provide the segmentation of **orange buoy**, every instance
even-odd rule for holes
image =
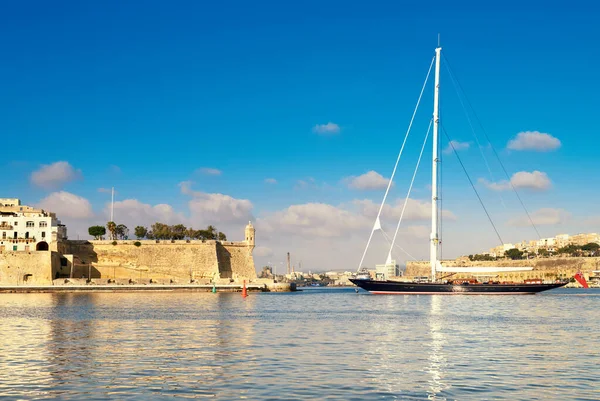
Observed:
[[[247,297],[248,293],[247,295],[246,281],[244,280],[243,282],[242,297]]]

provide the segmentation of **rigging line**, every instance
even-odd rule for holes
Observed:
[[[429,135],[433,121],[431,118],[428,128],[419,156],[409,187],[408,191],[400,216],[396,229],[395,233],[393,237],[387,261],[389,262],[391,259],[391,253],[396,240],[399,229],[407,206],[410,198],[410,194],[412,190],[414,182],[423,154]]]
[[[370,234],[358,268],[360,270],[374,233],[380,226],[380,221],[379,219],[390,189],[402,154],[411,129],[427,83],[435,60],[435,55],[431,62],[424,82],[422,87],[414,110],[406,133],[399,153],[387,187],[372,230]]]
[[[527,216],[539,239],[541,236],[527,209],[518,192],[512,183],[510,177],[495,148],[490,140],[484,127],[475,110],[457,78],[456,77],[456,82],[464,95],[467,102],[472,111],[475,118],[479,124],[485,137],[489,144],[505,175],[513,191],[517,197]],[[445,59],[448,66],[447,68],[451,71],[450,62],[444,54],[443,56]]]
[[[394,245],[398,248],[411,258],[416,261],[418,261],[418,260],[399,245],[397,244]],[[385,238],[389,245],[391,245],[390,239],[388,235],[382,230],[383,235],[384,233],[384,238]]]
[[[450,140],[448,135],[444,127],[442,125],[442,129],[446,137],[449,141],[450,145],[469,181],[479,201],[491,224],[496,234],[502,245],[505,244],[504,243],[496,227],[491,218],[491,217],[486,208],[467,171],[454,146]]]
[[[460,92],[457,84],[457,80],[454,76],[450,68],[446,58],[446,63],[443,63],[449,74],[458,98],[460,103],[462,107],[471,130],[473,136],[476,142],[489,174],[493,183],[495,179],[488,161],[483,152],[483,148],[480,142],[475,130],[471,119],[463,101],[460,95],[461,91]],[[498,195],[503,206],[506,210],[507,208],[502,196],[499,192]]]

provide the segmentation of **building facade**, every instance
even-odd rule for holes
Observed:
[[[390,264],[380,264],[376,265],[376,278],[384,280],[388,279],[392,277],[397,277],[402,275],[402,273],[399,266],[396,262],[396,260],[391,260]]]
[[[66,227],[57,218],[55,214],[39,209],[21,204],[21,200],[14,198],[0,198],[0,251],[44,251],[49,250],[50,244],[67,238],[67,232]]]

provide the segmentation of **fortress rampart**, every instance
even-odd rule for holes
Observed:
[[[241,242],[205,240],[140,240],[99,241],[75,240],[58,241],[53,251],[9,252],[0,252],[0,285],[42,284],[50,285],[55,278],[80,278],[130,280],[144,282],[150,280],[179,283],[188,283],[193,280],[206,282],[221,280],[231,281],[252,280],[257,279],[252,253],[254,246],[254,228],[250,224],[246,228],[246,240]]]
[[[531,278],[552,279],[556,277],[571,277],[579,271],[583,272],[587,275],[595,270],[600,270],[600,257],[557,257],[555,258],[541,258],[518,260],[473,261],[463,258],[456,260],[450,260],[442,261],[443,266],[454,267],[458,266],[465,267],[487,266],[510,267],[533,267],[533,271],[500,273],[498,276],[501,281],[520,281]],[[406,265],[406,276],[428,276],[431,274],[430,261],[408,261]],[[454,278],[467,278],[473,275],[469,273],[463,274],[458,273],[452,276]]]

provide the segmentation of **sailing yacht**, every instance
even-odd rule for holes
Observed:
[[[411,282],[370,279],[361,274],[349,280],[354,284],[374,294],[479,294],[502,295],[532,294],[564,286],[567,282],[542,283],[541,280],[529,280],[523,283],[479,282],[475,280],[437,280],[437,273],[470,273],[508,272],[532,270],[532,267],[446,267],[441,264],[438,255],[440,241],[438,229],[438,190],[439,186],[438,171],[439,92],[441,47],[435,48],[435,56],[432,62],[408,130],[377,217],[358,269],[360,269],[374,232],[381,229],[380,215],[387,196],[411,127],[432,67],[435,60],[435,77],[433,117],[432,121],[433,129],[432,181],[431,189],[432,209],[432,229],[430,239],[430,255],[431,275],[429,281],[417,280]],[[429,129],[409,189],[410,193],[429,133]],[[401,222],[409,196],[407,196],[400,218]],[[393,247],[398,231],[397,227],[391,246]],[[391,248],[388,256],[387,263],[391,262]]]

